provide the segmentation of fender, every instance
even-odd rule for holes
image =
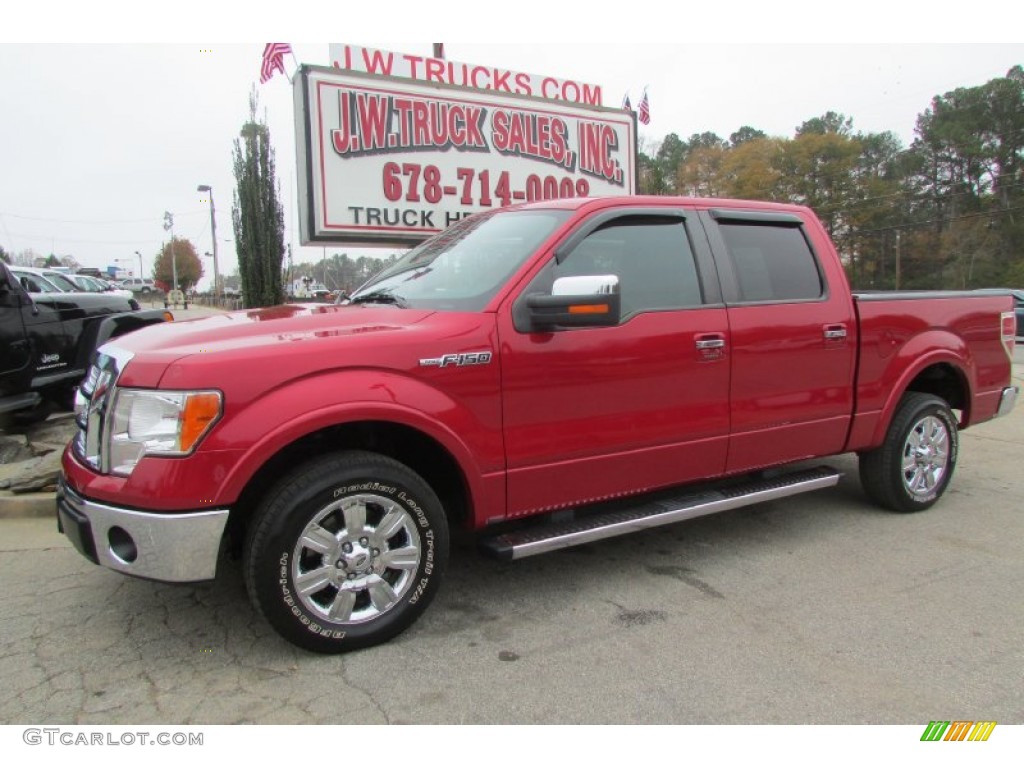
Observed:
[[[958,376],[965,395],[964,422],[968,422],[977,378],[974,360],[966,343],[961,337],[944,330],[927,331],[913,337],[892,356],[882,374],[873,384],[883,392],[885,396],[867,446],[851,445],[851,450],[877,446],[882,443],[900,400],[912,381],[924,370],[935,365],[944,364],[950,366]]]
[[[474,412],[468,405],[424,381],[402,374],[377,370],[349,370],[302,379],[268,392],[234,412],[229,411],[199,452],[241,448],[245,449],[226,475],[213,498],[220,504],[233,502],[263,465],[287,446],[308,435],[330,427],[363,421],[385,421],[416,429],[433,438],[451,454],[461,469],[474,507],[485,502],[483,475],[503,471],[504,453],[500,422],[500,404],[494,397],[493,413]],[[338,401],[338,392],[358,393],[359,400]]]

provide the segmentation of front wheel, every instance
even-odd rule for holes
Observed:
[[[860,456],[860,475],[862,486],[871,500],[883,507],[898,512],[913,512],[929,508],[942,496],[949,483],[956,465],[958,449],[957,422],[947,403],[938,397],[922,393],[907,392],[900,401],[882,446]]]
[[[448,555],[448,530],[443,508],[431,488],[406,466],[378,454],[355,451],[321,457],[298,468],[279,482],[256,512],[247,539],[244,561],[247,588],[254,606],[284,638],[301,647],[321,653],[339,653],[385,642],[406,629],[417,619],[437,592]]]

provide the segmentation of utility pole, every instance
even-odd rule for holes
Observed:
[[[212,187],[209,185],[198,185],[197,191],[204,192],[208,192],[209,196],[211,223],[211,232],[213,244],[213,249],[212,254],[213,258],[214,278],[214,296],[215,300],[219,300],[221,295],[218,262],[218,252],[216,229],[215,208]]]
[[[174,293],[174,302],[176,306],[176,302],[178,287],[178,280],[176,266],[176,257],[174,249],[173,216],[170,212],[165,211],[164,218],[164,230],[170,232],[170,252],[172,264],[172,282],[173,280],[172,290]]]

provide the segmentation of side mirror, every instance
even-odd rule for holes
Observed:
[[[531,295],[526,298],[531,330],[543,330],[558,327],[574,328],[583,327],[605,327],[618,325],[621,314],[621,297],[619,291],[619,278],[615,275],[586,275],[559,278],[555,280],[550,295],[539,294]]]

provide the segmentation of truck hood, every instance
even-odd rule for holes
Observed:
[[[170,364],[201,356],[203,363],[215,363],[223,370],[230,370],[232,364],[260,359],[264,366],[283,365],[297,354],[303,357],[317,358],[328,364],[344,364],[353,348],[379,347],[383,337],[408,330],[433,314],[433,310],[401,309],[376,305],[342,306],[307,304],[290,304],[273,307],[216,314],[208,317],[153,325],[114,340],[110,343],[133,354],[128,383],[138,386],[157,386]]]
[[[32,299],[36,305],[45,306],[57,311],[62,320],[68,320],[105,315],[117,312],[130,312],[138,308],[128,298],[112,295],[80,292],[70,293],[47,293],[43,294],[35,293],[31,294]]]

